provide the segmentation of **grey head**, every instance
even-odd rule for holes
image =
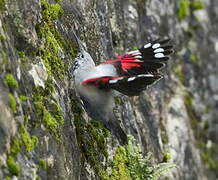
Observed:
[[[84,72],[89,71],[96,66],[95,65],[95,64],[92,58],[89,53],[84,50],[79,53],[78,54],[74,61],[73,65],[71,66],[70,71],[71,75],[74,77],[79,73],[86,73]]]
[[[73,30],[72,28],[72,32],[75,39],[78,45],[80,51],[75,59],[73,64],[72,65],[69,70],[71,75],[75,78],[76,81],[83,78],[86,73],[87,72],[91,71],[89,70],[95,67],[95,64],[92,58],[88,52],[87,52],[85,47],[84,47],[82,43]]]

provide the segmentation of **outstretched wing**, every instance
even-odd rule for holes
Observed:
[[[169,55],[173,52],[172,47],[171,45],[167,45],[167,43],[171,40],[167,39],[163,41],[158,42],[160,41],[157,40],[152,42],[145,45],[139,49],[134,51],[129,52],[121,56],[119,56],[115,59],[112,59],[104,62],[101,64],[111,64],[115,66],[119,75],[133,75],[149,73],[155,74],[160,72],[158,70],[165,66],[165,64],[169,59]]]
[[[131,96],[139,95],[140,92],[144,90],[150,85],[162,78],[162,76],[159,71],[163,67],[164,67],[166,63],[169,59],[169,55],[173,52],[171,45],[167,45],[169,39],[162,41],[157,40],[147,44],[137,50],[129,52],[123,55],[119,56],[115,59],[113,59],[103,62],[100,66],[108,64],[113,65],[117,72],[117,76],[102,76],[94,78],[88,79],[82,82],[83,85],[91,85],[96,86],[100,88],[112,88],[126,95]]]
[[[157,74],[156,75],[152,74],[138,74],[140,75],[128,76],[106,76],[94,78],[91,78],[84,81],[81,83],[85,86],[88,85],[95,86],[100,88],[105,89],[111,88],[116,90],[128,96],[134,96],[139,95],[140,92],[144,90],[155,82],[162,78],[162,76]]]

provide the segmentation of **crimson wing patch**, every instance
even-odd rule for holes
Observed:
[[[163,67],[164,67],[169,58],[169,56],[173,51],[171,45],[167,45],[170,39],[165,39],[167,40],[161,41],[157,40],[147,44],[137,50],[129,52],[123,55],[119,56],[115,59],[112,59],[104,62],[100,65],[109,64],[114,66],[117,72],[117,76],[105,76],[93,78],[88,79],[82,82],[83,85],[88,85],[95,86],[101,88],[111,88],[116,90],[128,96],[134,96],[139,95],[139,93],[163,77],[159,71]]]
[[[104,77],[91,78],[83,81],[82,84],[82,85],[86,85],[84,86],[88,85],[100,87],[100,88],[103,87],[103,88],[107,86],[108,85],[110,80],[118,79],[122,77],[116,76],[102,76]]]
[[[128,96],[134,96],[139,95],[140,92],[144,90],[158,80],[162,78],[162,76],[161,75],[145,74],[138,74],[140,75],[130,76],[120,76],[122,77],[114,76],[106,76],[97,78],[93,78],[83,81],[82,84],[86,86],[87,85],[95,86],[101,88],[106,88],[104,89],[110,88],[114,89]]]
[[[159,73],[159,70],[163,67],[164,67],[166,63],[169,59],[169,55],[173,52],[172,47],[174,46],[168,45],[167,45],[170,40],[171,39],[167,39],[162,41],[156,40],[152,42],[145,45],[139,49],[134,51],[131,51],[126,54],[119,56],[115,59],[112,59],[104,62],[101,64],[112,64],[116,68],[119,75],[133,75],[149,73],[154,74]]]

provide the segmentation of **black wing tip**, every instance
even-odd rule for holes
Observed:
[[[171,50],[166,50],[164,51],[164,55],[172,55],[170,54],[174,53],[173,49],[169,49]]]
[[[145,60],[149,60],[162,61],[166,61],[170,59],[169,56],[174,52],[173,49],[173,45],[169,44],[169,43],[171,40],[171,38],[167,38],[163,40],[160,40],[160,38],[157,39],[151,42],[146,44],[139,49],[144,59]]]
[[[140,74],[133,76],[119,78],[116,82],[114,80],[112,83],[108,82],[110,83],[110,87],[120,92],[125,95],[130,96],[138,96],[143,90],[147,89],[148,86],[150,86],[162,78],[163,78],[163,75],[159,73],[148,73],[144,74]]]

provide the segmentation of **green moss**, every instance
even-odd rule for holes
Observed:
[[[13,175],[17,175],[16,176],[20,175],[21,169],[18,163],[15,162],[17,155],[17,154],[21,152],[22,147],[25,147],[25,150],[28,152],[32,151],[37,145],[38,143],[38,138],[35,136],[30,136],[30,134],[29,134],[24,126],[25,125],[21,125],[19,129],[19,134],[14,138],[13,139],[11,144],[10,151],[7,158],[7,164],[9,172]]]
[[[163,162],[169,162],[172,158],[172,156],[169,150],[165,150],[163,154]]]
[[[37,113],[38,117],[40,118],[42,123],[50,133],[56,137],[58,140],[60,135],[59,132],[59,124],[57,120],[52,116],[43,104],[42,102],[36,102],[34,103]]]
[[[161,132],[161,139],[163,144],[168,144],[169,142],[169,138],[167,134],[166,135],[166,130],[162,131]]]
[[[204,3],[200,1],[194,1],[190,3],[190,8],[193,10],[198,10],[206,8],[205,7]]]
[[[48,104],[49,111],[53,116],[58,123],[58,124],[62,126],[64,123],[63,113],[60,107],[56,102],[52,101]]]
[[[213,144],[215,145],[213,145],[209,148],[205,148],[204,151],[201,155],[202,158],[205,164],[206,163],[209,167],[210,169],[215,170],[217,171],[218,169],[218,161],[216,160],[215,160],[214,156],[217,156],[218,151],[217,149],[217,145]]]
[[[82,110],[78,103],[75,99],[71,99],[72,103],[72,109],[74,117],[74,124],[76,128],[77,139],[84,156],[87,161],[95,171],[95,173],[99,175],[101,180],[117,180],[121,179],[125,180],[134,179],[147,179],[143,177],[148,177],[153,176],[153,180],[160,176],[163,172],[163,171],[175,166],[173,163],[166,164],[161,163],[156,166],[152,166],[148,160],[148,156],[144,157],[142,156],[140,147],[135,145],[133,137],[129,137],[128,146],[119,146],[117,149],[112,161],[108,163],[108,158],[106,138],[109,136],[108,130],[102,127],[101,123],[86,123],[82,115]],[[107,161],[103,164],[101,163],[104,158]],[[107,170],[107,168],[112,170],[109,173]]]
[[[28,59],[24,51],[18,51],[18,53],[21,63],[27,63],[28,61]]]
[[[26,55],[24,51],[18,51],[18,54],[20,58],[24,58]]]
[[[104,158],[107,160],[108,155],[107,150],[107,146],[106,139],[109,135],[109,134],[108,130],[103,127],[100,123],[89,123],[82,126],[77,124],[76,123],[77,133],[77,138],[79,142],[81,149],[83,149],[83,152],[84,156],[93,168],[98,175],[100,171],[104,166],[101,164],[100,163],[102,158]]]
[[[49,98],[52,98],[52,94],[54,91],[53,82],[52,84],[52,79],[49,77],[45,82],[45,88],[39,87],[34,87],[34,95],[33,93],[34,98],[33,96],[34,101],[44,101]]]
[[[47,160],[41,159],[40,158],[38,164],[40,169],[45,170],[48,168],[48,165],[46,161]]]
[[[134,50],[138,50],[140,48],[136,46],[134,46],[130,49]]]
[[[18,138],[14,138],[16,139],[13,139],[10,150],[10,154],[14,156],[15,157],[21,150],[21,144],[22,144],[20,140]]]
[[[105,172],[104,171],[101,175],[101,178],[104,180],[110,180],[108,179],[115,180],[120,180],[120,179],[124,180],[128,180],[132,179],[130,173],[129,169],[128,168],[128,158],[126,153],[126,149],[123,147],[118,147],[116,153],[113,158],[113,160],[111,164],[112,171],[111,175],[109,175]]]
[[[117,105],[122,105],[123,103],[121,97],[117,96],[115,97],[114,98],[116,106]]]
[[[64,42],[56,29],[54,24],[53,21],[60,17],[63,13],[63,9],[61,7],[58,3],[53,4],[49,4],[47,0],[41,0],[42,8],[42,14],[44,21],[36,27],[39,38],[43,40],[44,42],[44,47],[40,50],[41,52],[44,63],[49,74],[62,79],[67,71],[67,66],[61,58],[61,55],[59,55],[64,53],[64,47],[66,42]]]
[[[0,41],[4,41],[5,40],[5,36],[1,34],[0,35]]]
[[[5,176],[5,180],[12,180],[11,177],[7,176]]]
[[[44,88],[42,93],[44,94],[42,94],[44,97],[50,95],[54,92],[54,87],[52,79],[49,77],[45,82],[45,88]]]
[[[21,168],[20,168],[19,164],[16,163],[14,159],[14,157],[9,155],[7,158],[7,164],[9,172],[13,175],[19,176],[21,172]]]
[[[21,125],[19,129],[19,131],[21,138],[22,141],[24,146],[25,146],[26,151],[29,152],[33,150],[38,144],[38,138],[35,136],[31,136],[23,125]]]
[[[42,110],[43,114],[42,118],[42,122],[46,127],[49,131],[55,134],[59,133],[58,132],[58,122],[54,119],[56,118],[53,118],[51,114],[42,106],[40,107],[44,108]]]
[[[13,112],[16,112],[17,106],[16,100],[14,96],[10,93],[8,94],[9,98],[9,106]]]
[[[199,60],[196,54],[191,54],[190,59],[192,62],[192,63],[197,64]]]
[[[71,96],[70,95],[71,101],[71,106],[74,118],[74,122],[73,122],[76,128],[76,132],[77,140],[83,155],[82,157],[87,160],[87,161],[95,171],[97,175],[98,174],[105,168],[105,165],[101,163],[104,158],[107,162],[108,155],[107,150],[107,143],[106,139],[110,134],[108,130],[99,122],[93,122],[87,123],[82,114],[83,112],[79,102]]]
[[[49,26],[46,24],[41,28],[41,32],[40,32],[45,40],[45,46],[42,51],[42,57],[45,64],[47,70],[49,74],[51,74],[60,78],[63,78],[66,72],[67,72],[67,68],[62,59],[60,58],[59,53],[63,53],[60,45],[54,35],[51,31]]]
[[[5,78],[5,82],[10,88],[15,89],[13,88],[18,88],[18,82],[17,81],[11,73],[7,73],[9,74],[6,74]]]
[[[40,180],[42,179],[38,176],[36,176],[36,180]]]
[[[48,1],[49,0],[41,0],[42,8],[42,13],[43,17],[46,21],[51,20],[55,20],[59,18],[64,12],[60,5],[57,3],[53,4],[49,4]]]
[[[181,21],[182,21],[190,15],[190,11],[196,11],[194,10],[204,9],[205,7],[204,3],[200,1],[196,1],[184,0],[180,0],[179,3],[178,11],[177,12],[177,16],[180,22]]]
[[[8,62],[8,55],[6,54],[7,53],[2,50],[0,50],[0,74],[4,72],[5,70],[5,68]]]
[[[36,26],[36,30],[39,38],[44,42],[44,46],[40,49],[40,52],[42,56],[43,61],[49,74],[59,78],[62,80],[68,69],[67,65],[61,57],[63,53],[65,57],[66,56],[70,55],[72,59],[76,55],[78,47],[76,49],[74,43],[67,42],[70,40],[63,39],[63,38],[56,29],[55,25],[53,21],[60,17],[63,13],[63,9],[61,7],[58,3],[52,4],[48,4],[50,3],[46,0],[41,0],[42,8],[42,14],[44,21]]]
[[[172,168],[176,165],[172,163],[160,163],[156,165],[152,165],[151,162],[151,154],[146,155],[148,156],[143,156],[141,150],[140,146],[135,145],[134,138],[130,135],[128,138],[128,145],[118,147],[116,152],[111,163],[110,167],[112,171],[113,172],[109,173],[106,171],[101,172],[101,179],[106,180],[117,180],[122,179],[127,180],[136,179],[153,180],[157,180],[163,173]]]
[[[59,54],[62,53],[63,53],[62,50],[61,46],[55,36],[51,30],[51,27],[47,26],[49,25],[45,23],[44,26],[41,27],[39,33],[37,34],[40,34],[42,39],[44,39],[45,43],[45,48],[44,46],[42,50],[41,48],[42,56],[42,57],[48,73],[51,75],[61,78],[63,78],[65,74],[67,71],[67,67],[64,62],[61,58]]]
[[[193,96],[190,94],[186,94],[185,98],[184,99],[185,104],[187,108],[188,108],[192,107],[193,101]]]
[[[179,3],[179,7],[177,12],[177,16],[180,21],[184,20],[188,15],[189,17],[190,12],[189,9],[190,1],[188,0],[180,0]]]
[[[0,0],[0,11],[1,11],[5,9],[5,0]]]
[[[201,156],[203,160],[209,167],[211,169],[217,170],[218,168],[218,162],[214,161],[213,158],[212,158],[210,153],[209,152],[205,152],[201,154]]]
[[[39,120],[38,123],[42,123],[51,134],[58,140],[60,139],[60,128],[63,126],[64,122],[63,113],[61,109],[61,108],[56,101],[52,100],[52,94],[54,90],[54,88],[52,84],[52,80],[50,79],[49,79],[45,82],[45,86],[44,90],[42,87],[35,87],[34,90],[33,99],[37,115]]]
[[[20,97],[19,95],[19,99],[24,102],[25,100],[26,102],[29,98],[26,96],[21,95]]]

